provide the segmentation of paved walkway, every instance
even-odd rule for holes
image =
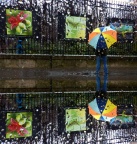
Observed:
[[[94,80],[96,75],[95,74],[95,69],[73,69],[75,68],[67,70],[63,69],[54,69],[50,70],[41,68],[40,69],[32,68],[4,68],[0,70],[0,80],[6,80],[23,79],[33,79],[38,80],[42,79],[57,78],[61,79],[68,78],[76,78],[83,79],[84,77],[87,78],[87,77]],[[113,67],[111,68],[110,66],[108,76],[110,80],[115,80],[120,81],[124,80],[125,81],[135,81],[133,80],[137,81],[137,66],[136,68],[132,67]],[[101,68],[100,76],[104,75],[104,74]]]
[[[82,91],[93,90],[94,92],[96,85],[96,77],[95,72],[94,74],[95,69],[68,69],[70,70],[62,69],[54,69],[50,70],[41,68],[40,69],[30,68],[4,68],[0,70],[0,88],[1,92],[28,91],[77,91]],[[133,90],[131,91],[137,90],[137,68],[131,67],[109,67],[108,82],[108,90],[119,90],[129,90],[127,91]],[[104,75],[101,68],[101,70],[100,76],[103,81],[103,75]]]

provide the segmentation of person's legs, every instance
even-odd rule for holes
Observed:
[[[104,75],[104,81],[102,89],[103,92],[107,92],[107,86],[108,78],[108,74],[106,72]]]
[[[101,85],[100,77],[98,73],[96,76],[96,91],[100,91]]]
[[[95,97],[100,97],[101,87],[100,75],[98,74],[96,74],[96,90]]]
[[[107,60],[107,56],[102,56],[102,60],[104,65],[104,73],[107,74],[108,72]]]
[[[100,60],[101,62],[101,57],[100,56],[96,56],[96,73],[99,73],[100,71],[100,62],[101,64]]]
[[[106,98],[107,98],[107,86],[108,78],[108,74],[106,72],[104,75],[104,80],[103,85],[101,89],[101,97]]]

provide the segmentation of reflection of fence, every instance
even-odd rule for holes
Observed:
[[[73,92],[66,93],[68,92],[60,93],[61,92],[54,93],[51,92],[47,93],[31,93],[21,94],[20,92],[21,97],[22,107],[25,109],[32,109],[38,106],[48,106],[50,107],[55,105],[59,107],[64,107],[62,106],[69,107],[83,107],[87,106],[88,103],[95,98],[95,93],[93,92],[88,92],[84,93],[78,92],[71,93]],[[111,91],[109,92],[108,90],[108,98],[114,103],[118,105],[119,104],[132,104],[137,106],[137,95],[136,97],[137,92],[131,91],[126,92],[126,91],[121,92],[117,91],[116,92]],[[8,110],[12,109],[13,110],[17,110],[18,108],[17,98],[18,98],[16,94],[1,94],[0,97],[0,109],[3,110]]]
[[[74,55],[90,55],[94,54],[93,48],[90,47],[87,43],[87,39],[69,39],[65,37],[65,15],[87,17],[86,37],[95,27],[97,27],[100,25],[104,25],[107,23],[107,19],[110,18],[127,19],[128,21],[132,20],[136,20],[136,12],[137,8],[136,6],[132,6],[126,3],[117,3],[117,1],[106,0],[102,1],[98,0],[92,0],[78,1],[74,0],[73,3],[71,1],[67,0],[62,1],[54,0],[49,3],[43,3],[39,4],[35,3],[35,6],[31,0],[29,4],[25,4],[15,3],[12,7],[11,4],[6,6],[0,5],[1,14],[0,25],[1,23],[0,34],[0,52],[4,54],[12,54],[16,53],[16,47],[19,36],[21,38],[22,36],[12,35],[7,35],[6,23],[6,19],[5,10],[8,8],[15,9],[28,10],[32,11],[33,15],[33,35],[28,37],[29,36],[24,36],[23,41],[24,54],[58,54],[69,55],[67,54]],[[137,55],[137,45],[135,41],[131,39],[130,43],[125,41],[112,46],[108,53],[111,55]],[[134,39],[136,39],[136,33],[134,33]],[[62,17],[60,18],[58,14],[61,14]],[[39,10],[42,8],[44,10]]]
[[[43,135],[44,141],[48,144],[52,144],[53,142],[58,143],[64,143],[67,141],[70,143],[76,142],[75,143],[83,142],[83,143],[88,141],[89,143],[93,142],[105,142],[103,143],[122,142],[137,141],[136,136],[137,132],[135,128],[130,129],[118,130],[105,130],[106,125],[102,123],[98,123],[94,118],[93,121],[91,117],[86,118],[88,122],[90,118],[90,126],[87,131],[88,132],[80,133],[81,132],[65,133],[65,128],[59,128],[64,131],[62,131],[59,136],[58,133],[59,127],[59,122],[61,122],[63,127],[64,124],[65,126],[64,115],[62,115],[62,114],[66,108],[78,108],[78,109],[82,108],[87,107],[89,102],[92,101],[95,95],[94,92],[88,92],[84,93],[80,92],[75,92],[63,93],[57,92],[59,93],[27,93],[22,95],[22,109],[19,110],[23,111],[21,110],[27,111],[36,110],[37,112],[37,108],[39,108],[43,111],[40,111],[42,117],[41,121],[42,129],[40,130],[44,130]],[[118,92],[108,92],[108,96],[111,101],[117,105],[120,104],[130,104],[134,105],[136,110],[137,104],[137,92],[120,92],[116,91]],[[0,99],[0,108],[1,112],[0,114],[5,113],[8,111],[15,111],[13,112],[19,111],[18,105],[16,102],[16,94],[1,94]],[[62,117],[59,118],[60,114]],[[40,133],[42,132],[37,132]]]

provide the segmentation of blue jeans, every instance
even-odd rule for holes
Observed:
[[[101,62],[102,61],[103,61],[104,67],[104,73],[108,73],[107,60],[107,56],[96,56],[96,73],[99,73],[100,72]]]
[[[96,91],[102,91],[107,92],[107,86],[108,78],[108,74],[106,74],[104,75],[104,79],[103,86],[101,86],[101,84],[100,75],[98,73],[96,76]]]

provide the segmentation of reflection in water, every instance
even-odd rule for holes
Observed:
[[[12,92],[8,93],[1,93],[0,98],[0,124],[1,133],[0,142],[8,142],[15,141],[19,143],[29,143],[52,144],[69,144],[73,143],[80,144],[90,144],[94,143],[98,144],[115,143],[124,143],[133,141],[137,141],[137,131],[136,127],[130,127],[123,129],[120,127],[114,130],[108,123],[104,122],[98,121],[91,116],[88,112],[88,104],[96,97],[104,97],[109,99],[113,103],[118,106],[122,104],[126,107],[129,105],[133,105],[134,111],[132,114],[134,118],[134,122],[137,121],[135,116],[137,115],[137,91],[133,91],[136,87],[132,85],[132,90],[129,86],[127,88],[129,80],[134,80],[136,85],[135,79],[137,76],[134,72],[126,79],[125,79],[128,75],[128,73],[124,71],[119,69],[119,72],[111,69],[109,74],[100,74],[95,75],[92,71],[88,70],[78,71],[55,71],[41,70],[24,69],[20,70],[14,70],[9,72],[17,73],[17,75],[14,75],[13,79],[7,80],[9,73],[5,72],[1,78],[1,80],[5,80],[8,84],[10,83],[9,87]],[[19,85],[18,94],[13,88],[17,85]],[[71,117],[67,120],[68,115],[66,116],[68,110]],[[73,111],[74,108],[79,114],[79,119],[77,114]],[[16,135],[20,136],[24,133],[22,139],[17,137]],[[27,84],[24,90],[25,82],[27,78]],[[16,124],[17,129],[14,129],[13,124]],[[7,130],[8,131],[7,138],[5,138]],[[36,91],[40,91],[42,88],[42,92],[33,92]],[[125,86],[124,84],[125,80],[127,82]],[[33,89],[29,89],[33,85]],[[33,113],[31,118],[30,113]],[[110,80],[108,82],[108,75]],[[7,124],[9,127],[5,128]],[[116,83],[113,86],[112,83]],[[124,90],[120,90],[124,87]],[[123,91],[125,90],[131,90],[129,91]],[[82,120],[81,116],[84,117]],[[21,81],[23,83],[18,83]],[[83,129],[80,127],[83,126]],[[11,137],[12,139],[8,138]]]
[[[106,97],[107,93],[107,85],[108,79],[108,75],[106,72],[104,75],[103,87],[101,84],[101,81],[100,76],[98,73],[96,76],[96,95],[98,95]]]
[[[0,78],[0,91],[6,93],[13,92],[50,92],[54,91],[58,92],[77,91],[90,91],[88,90],[95,91],[96,89],[96,76],[93,70],[91,69],[75,70],[68,70],[68,71],[64,69],[62,71],[61,69],[57,70],[37,69],[29,68],[20,69],[13,68],[15,69],[7,68],[3,68],[0,72],[1,77]],[[108,91],[133,91],[137,90],[137,79],[136,68],[123,68],[118,67],[120,68],[111,68],[110,67],[108,77],[109,75],[109,80],[107,84],[107,87]],[[100,76],[101,80],[103,80],[102,70]]]
[[[100,74],[99,76],[97,73],[96,78],[96,90],[95,99],[88,104],[89,114],[90,114],[97,120],[99,120],[103,122],[103,121],[105,122],[109,122],[114,118],[117,116],[117,106],[110,101],[107,97],[107,73],[104,74],[104,79],[103,86],[101,86]]]
[[[24,139],[7,139],[7,141],[16,141],[24,143],[27,142],[36,142],[40,141],[44,144],[62,144],[67,143],[69,144],[74,142],[77,143],[96,143],[100,144],[100,142],[104,143],[104,144],[108,143],[112,143],[121,142],[121,144],[125,142],[133,141],[137,141],[137,129],[135,128],[122,129],[120,128],[117,130],[108,129],[106,123],[99,122],[91,117],[88,113],[86,110],[86,125],[87,130],[79,132],[80,131],[70,132],[66,132],[66,125],[65,120],[66,122],[65,110],[69,108],[75,108],[79,109],[87,108],[89,102],[94,99],[96,93],[92,91],[88,92],[63,92],[65,93],[59,92],[50,92],[32,93],[34,92],[28,93],[19,94],[13,93],[5,94],[1,94],[0,99],[0,111],[1,109],[0,118],[1,123],[0,129],[4,131],[1,132],[1,140],[2,142],[6,141],[5,136],[6,131],[5,130],[5,126],[4,122],[7,118],[7,113],[32,112],[33,116],[32,131],[33,135],[32,137],[28,137]],[[137,101],[137,97],[136,99],[137,92],[113,92],[107,91],[108,95],[107,95],[110,100],[117,105],[121,104],[121,103],[126,105],[131,103],[136,109]],[[20,102],[24,109],[20,109],[19,106]],[[23,125],[24,126],[27,124]]]
[[[1,133],[0,142],[10,141],[16,141],[19,143],[29,143],[52,144],[62,144],[66,143],[71,144],[71,143],[82,144],[100,143],[104,144],[109,143],[118,143],[118,142],[122,144],[131,141],[137,141],[137,129],[134,127],[129,127],[125,129],[118,128],[114,130],[105,122],[98,121],[91,116],[88,112],[88,104],[96,97],[104,97],[109,99],[113,103],[117,106],[123,104],[126,106],[133,104],[134,112],[132,115],[134,116],[134,121],[136,121],[137,109],[137,94],[136,87],[137,82],[135,80],[137,76],[132,69],[128,71],[132,72],[132,75],[121,69],[117,70],[111,69],[109,74],[100,74],[95,75],[92,71],[88,70],[78,71],[60,71],[25,69],[13,69],[13,71],[6,69],[8,70],[2,70],[2,75],[1,80],[6,82],[4,84],[8,83],[7,86],[7,90],[13,91],[9,93],[1,93],[0,98],[0,124]],[[79,111],[79,115],[86,116],[83,119],[72,111],[70,111],[72,119],[66,120],[66,110],[76,109],[76,111]],[[21,139],[14,136],[18,134],[22,128],[23,135],[26,129],[29,133],[26,133],[26,137]],[[13,127],[13,123],[17,125],[18,131],[13,131],[16,129],[10,128],[12,132],[4,127],[12,123]],[[13,79],[8,80],[9,70],[11,75],[14,75]],[[15,137],[11,139],[5,139],[7,129],[8,133],[7,137]],[[127,85],[132,81],[132,87],[132,88]],[[7,114],[8,112],[12,118],[12,122]],[[32,115],[32,119],[29,115],[31,111]],[[85,127],[81,130],[81,125]],[[17,87],[18,85],[18,89],[14,89],[12,89]],[[77,130],[71,132],[69,130]],[[32,120],[32,128],[31,125],[31,118]],[[31,134],[31,127],[32,129],[32,137]],[[108,75],[110,80],[108,82]],[[33,92],[35,91],[42,91],[40,92]],[[123,91],[125,90],[131,90],[129,91]],[[83,111],[81,114],[81,109]],[[134,81],[135,85],[133,85]],[[28,88],[32,88],[31,90]],[[18,92],[14,91],[18,90]],[[68,129],[68,125],[70,126]],[[68,130],[67,132],[66,127]]]

